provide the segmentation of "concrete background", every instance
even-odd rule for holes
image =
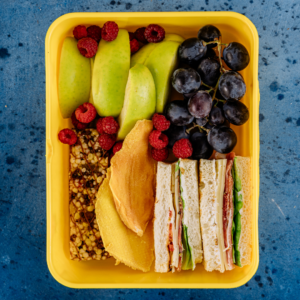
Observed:
[[[11,0],[2,0],[0,6],[0,199],[0,299],[82,299],[86,297],[98,299],[205,299],[299,299],[300,281],[299,188],[299,181],[300,77],[299,67],[300,31],[300,3],[295,0],[270,1],[266,0],[200,0],[196,1],[188,0],[80,0],[76,1],[40,0],[23,1]],[[260,263],[257,273],[250,282],[240,288],[232,290],[73,290],[62,286],[53,279],[48,270],[46,262],[46,225],[45,146],[45,93],[44,40],[47,29],[56,18],[68,12],[95,11],[213,11],[226,10],[239,12],[250,18],[257,28],[260,38],[259,76],[261,97],[260,108],[260,137],[261,143],[260,166],[260,212],[259,217]]]

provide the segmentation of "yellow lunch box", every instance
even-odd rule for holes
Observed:
[[[243,285],[252,278],[258,268],[259,258],[258,223],[259,193],[259,104],[260,100],[258,78],[258,46],[259,42],[257,30],[251,21],[241,14],[230,12],[130,12],[126,13],[73,13],[64,15],[53,22],[48,30],[45,41],[46,77],[46,163],[47,185],[47,261],[50,272],[57,281],[66,286],[73,288],[233,288]],[[251,157],[252,197],[252,240],[253,247],[251,264],[242,268],[236,267],[233,271],[229,271],[222,274],[216,271],[212,272],[206,272],[201,264],[197,265],[195,271],[183,271],[175,274],[169,273],[164,274],[156,273],[152,270],[147,273],[133,270],[122,264],[116,266],[113,258],[103,261],[70,261],[69,246],[69,184],[68,180],[69,164],[69,146],[59,142],[57,135],[60,130],[67,127],[71,128],[71,119],[63,119],[59,110],[58,97],[58,75],[61,49],[65,36],[72,36],[73,28],[78,25],[97,25],[101,27],[107,21],[115,21],[119,26],[133,32],[138,28],[153,23],[161,25],[169,33],[177,33],[185,38],[196,37],[199,29],[204,25],[212,24],[218,27],[222,34],[222,42],[227,43],[234,41],[242,43],[248,50],[250,55],[250,63],[247,68],[240,72],[244,79],[247,87],[247,91],[242,101],[249,108],[250,116],[249,121],[242,126],[231,126],[237,134],[238,142],[234,150],[237,155]]]

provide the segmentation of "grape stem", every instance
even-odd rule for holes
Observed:
[[[212,99],[212,102],[215,98],[216,94],[220,79],[222,75],[220,75],[220,76],[215,87],[214,92]]]
[[[219,101],[225,103],[226,101],[227,100],[222,100],[215,97],[214,99],[217,101],[214,106],[215,107],[216,107]]]
[[[225,103],[227,101],[225,100],[219,99],[215,97],[215,100]]]
[[[221,53],[222,49],[221,44],[218,44],[218,53],[220,65],[220,67],[221,75],[224,71],[224,68],[222,64]]]
[[[215,44],[228,46],[228,44],[219,42],[220,41],[216,41],[206,42],[202,41],[205,47],[206,46],[210,44]]]
[[[198,125],[194,123],[193,122],[193,126],[185,131],[187,132],[185,133],[189,134],[191,130],[195,129],[193,128],[198,128],[201,133],[203,131],[201,130],[208,132],[210,131],[202,126]]]
[[[213,89],[215,88],[208,85],[203,82],[201,82],[202,85],[208,88]]]

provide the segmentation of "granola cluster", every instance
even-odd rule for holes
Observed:
[[[109,254],[105,251],[98,226],[95,213],[95,205],[97,200],[96,195],[99,188],[106,175],[106,170],[109,163],[108,153],[100,147],[98,140],[99,134],[96,129],[87,129],[75,131],[78,138],[76,144],[70,146],[69,190],[70,194],[69,206],[70,212],[70,255],[72,260],[99,260],[108,258]]]

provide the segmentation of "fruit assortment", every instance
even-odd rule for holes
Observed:
[[[246,68],[250,60],[248,51],[242,44],[235,42],[227,44],[222,43],[222,35],[218,28],[212,25],[206,25],[199,30],[198,36],[184,40],[180,35],[166,33],[161,26],[154,24],[139,28],[134,33],[118,27],[114,21],[108,21],[101,27],[94,25],[87,28],[81,25],[76,26],[73,31],[74,38],[66,38],[62,51],[59,81],[59,102],[63,118],[71,117],[73,125],[78,131],[88,128],[96,128],[99,134],[98,142],[101,148],[111,152],[111,156],[121,149],[122,142],[138,120],[152,119],[154,128],[149,137],[152,156],[156,161],[164,161],[169,157],[169,148],[177,158],[206,159],[210,157],[214,150],[220,153],[230,153],[237,143],[237,137],[230,125],[242,126],[249,118],[248,108],[240,101],[247,91],[243,77],[237,72]],[[59,134],[59,139],[64,143],[72,145],[77,143],[71,129],[64,129]],[[184,99],[167,102],[170,90],[170,84]],[[79,52],[75,53],[74,44]]]

